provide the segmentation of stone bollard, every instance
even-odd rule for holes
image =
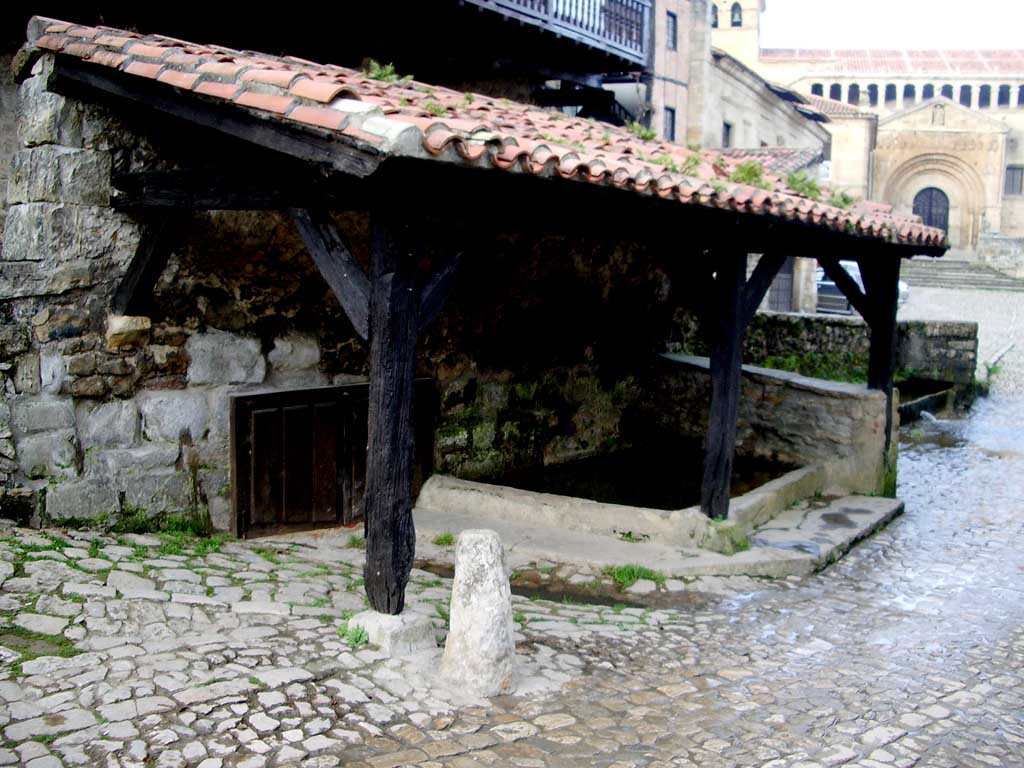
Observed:
[[[505,554],[498,533],[488,530],[466,530],[459,535],[456,551],[455,571],[450,610],[450,628],[442,661],[442,676],[450,683],[477,696],[491,696],[511,693],[513,686],[513,665],[515,652],[510,585],[505,563]]]

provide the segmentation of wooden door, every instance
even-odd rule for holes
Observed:
[[[237,396],[232,400],[233,492],[239,535],[247,536],[266,534],[285,530],[354,524],[362,519],[366,469],[368,385],[359,384]],[[417,488],[429,474],[433,450],[433,381],[418,381],[417,385]]]

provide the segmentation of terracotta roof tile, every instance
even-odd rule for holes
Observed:
[[[190,90],[194,87],[196,82],[202,76],[197,73],[182,72],[174,69],[167,69],[156,78],[160,81],[185,90]]]
[[[138,76],[259,111],[297,125],[335,132],[340,139],[371,146],[384,155],[425,157],[616,187],[635,194],[652,195],[682,203],[778,217],[888,241],[937,248],[945,246],[944,232],[870,206],[855,206],[846,211],[799,196],[786,188],[785,174],[810,162],[807,150],[780,148],[736,152],[692,151],[677,144],[642,140],[623,128],[506,100],[403,80],[389,83],[371,79],[360,71],[286,58],[104,28],[80,28],[55,20],[44,20],[46,33],[32,41],[36,47],[123,69],[125,76]],[[766,190],[729,181],[732,171],[742,159],[757,159],[765,168]],[[860,51],[856,60],[877,61],[883,57]],[[881,52],[900,61],[910,61],[898,52]],[[790,51],[791,56],[808,56],[809,51]],[[826,58],[835,52],[823,51],[816,54]]]

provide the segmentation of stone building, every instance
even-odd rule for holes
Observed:
[[[1024,274],[1024,50],[879,50],[761,49],[759,20],[766,9],[765,0],[744,0],[734,3],[716,2],[718,21],[713,43],[769,80],[799,92],[831,120],[825,126],[831,135],[832,182],[856,196],[881,201],[922,216],[929,224],[947,229],[955,258],[981,260],[1018,277]]]
[[[683,336],[724,270],[702,258],[726,240],[738,280],[741,260],[772,242],[785,253],[821,254],[854,247],[879,271],[910,253],[942,254],[943,234],[914,222],[834,207],[797,195],[769,172],[761,189],[731,181],[737,159],[638,137],[629,130],[497,98],[349,69],[35,18],[19,57],[19,115],[0,268],[0,359],[5,384],[0,471],[40,500],[39,513],[51,518],[204,511],[218,530],[251,533],[277,526],[347,522],[359,517],[367,459],[368,317],[337,298],[380,248],[381,221],[398,212],[423,227],[416,266],[423,339],[410,362],[426,384],[416,396],[420,472],[438,471],[464,478],[498,479],[512,472],[608,453],[653,438],[659,423],[645,408],[663,388],[652,375],[659,353]],[[815,464],[814,488],[881,491],[891,420],[895,284],[882,271],[861,301],[877,303],[872,390],[776,382],[770,400],[746,408],[758,421],[741,433],[739,450],[790,464]],[[431,290],[441,291],[454,247],[465,248],[457,285],[443,313]],[[831,414],[828,451],[790,426],[816,424],[823,408]],[[707,392],[707,374],[697,366],[672,393]],[[759,265],[751,281],[763,289],[780,262],[773,256]],[[760,296],[744,288],[743,314],[752,314]]]

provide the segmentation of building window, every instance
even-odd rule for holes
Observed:
[[[894,105],[897,100],[897,90],[896,85],[892,84],[885,85],[884,98],[886,106]]]
[[[922,100],[929,100],[934,98],[935,93],[935,89],[933,84],[927,84],[923,86],[922,93]]]
[[[1009,107],[1011,99],[1011,86],[1007,85],[1000,85],[998,91],[998,106],[1003,107]]]
[[[723,122],[722,135],[722,148],[729,148],[732,144],[732,135],[733,125],[727,122]]]
[[[717,29],[719,26],[718,9],[716,5],[712,5],[711,12],[711,25],[713,29]]]
[[[811,94],[819,97],[823,97],[824,93],[824,88],[822,83],[816,83],[811,85]]]
[[[731,25],[733,28],[742,27],[742,10],[740,4],[737,2],[731,6]]]
[[[1019,196],[1024,194],[1024,166],[1007,166],[1004,190],[1004,194],[1008,196]]]
[[[879,97],[879,88],[877,84],[872,84],[867,87],[869,105],[874,107],[878,105]]]
[[[979,102],[978,104],[979,108],[991,108],[991,85],[982,85],[979,90]]]
[[[666,41],[667,49],[672,51],[677,50],[678,22],[677,14],[670,11],[666,13]]]
[[[916,100],[916,87],[913,85],[905,85],[903,91],[903,98],[904,106],[909,106],[914,104]]]
[[[948,99],[952,100],[954,95],[953,88],[952,84],[942,85],[941,92],[941,96]]]
[[[841,84],[831,84],[829,91],[829,99],[836,101],[841,101],[842,97],[842,88]]]
[[[664,137],[667,141],[674,142],[676,139],[676,112],[675,108],[667,107],[664,110]]]
[[[847,100],[849,104],[858,105],[860,101],[860,86],[857,84],[851,84],[848,89],[848,93]]]
[[[971,107],[972,99],[972,87],[969,85],[964,85],[960,87],[959,102],[963,107]]]
[[[1017,107],[1024,107],[1024,86],[1020,86],[1018,92]]]

